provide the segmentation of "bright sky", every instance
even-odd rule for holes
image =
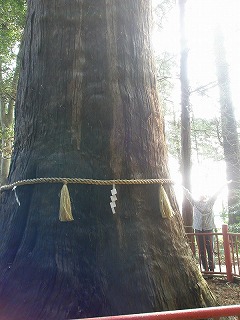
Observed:
[[[190,85],[193,90],[200,86],[216,80],[215,69],[214,46],[214,31],[217,24],[221,25],[225,38],[225,44],[229,66],[232,96],[236,115],[240,120],[240,108],[237,107],[240,102],[239,80],[240,72],[240,0],[188,0],[186,6],[186,33],[188,36],[189,58],[189,79]],[[156,31],[153,38],[156,52],[167,51],[176,56],[176,60],[179,61],[179,21],[178,0],[173,8],[167,15],[164,21],[164,28],[160,33]],[[193,104],[195,116],[213,117],[218,109],[218,87],[209,92],[210,97],[205,99],[204,102],[196,94],[191,96],[191,103]],[[175,101],[179,105],[179,94],[175,93]],[[155,4],[159,0],[153,0]]]
[[[214,49],[213,45],[214,41],[214,33],[216,25],[220,25],[223,31],[225,39],[225,44],[229,66],[231,87],[233,101],[235,106],[240,103],[239,90],[240,60],[240,39],[239,35],[240,27],[239,19],[240,15],[240,0],[188,0],[186,16],[186,28],[189,35],[188,40],[189,48],[191,48],[189,54],[189,64],[190,68],[189,77],[191,71],[191,85],[194,87],[206,83],[206,80],[214,80],[215,76],[215,64]],[[216,88],[211,91],[213,97],[209,99],[210,104],[215,108],[218,108],[217,101],[218,89]],[[240,119],[240,108],[235,107],[236,114]],[[210,107],[203,112],[206,114]]]
[[[240,0],[188,0],[186,6],[186,32],[188,36],[189,57],[188,66],[189,80],[191,89],[193,90],[212,81],[216,80],[215,69],[214,44],[214,33],[216,25],[220,24],[225,37],[225,46],[229,65],[230,79],[230,85],[236,117],[240,120],[240,89],[239,91],[240,76]],[[205,188],[206,193],[213,194],[225,180],[225,166],[224,162],[218,162],[206,161],[192,167],[192,193],[197,196]],[[160,33],[155,30],[153,40],[156,52],[166,51],[174,55],[178,64],[179,61],[179,20],[178,1],[176,1],[176,5],[167,15],[163,24],[164,28]],[[191,95],[191,102],[195,117],[201,117],[210,118],[215,116],[219,111],[219,105],[218,103],[219,95],[217,87],[208,92],[209,97],[201,98],[196,94]],[[175,80],[175,88],[171,98],[174,102],[175,106],[180,108],[180,88],[179,81]],[[179,166],[174,159],[171,159],[170,164],[173,179],[181,182],[181,177],[178,171]],[[222,200],[226,197],[226,190],[219,199],[216,205],[216,212],[220,210]],[[176,194],[181,198],[180,190],[177,187]],[[175,75],[177,79],[179,70],[177,66]],[[152,0],[156,3],[159,0]]]

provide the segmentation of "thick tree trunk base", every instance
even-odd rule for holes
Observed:
[[[163,121],[159,107],[150,42],[150,24],[151,2],[144,0],[81,0],[71,1],[71,5],[64,0],[52,1],[28,1],[29,6],[16,110],[15,143],[9,178],[11,183],[19,180],[46,177],[59,177],[105,179],[134,179],[168,178],[167,155]],[[169,219],[163,219],[159,207],[159,186],[154,185],[118,186],[116,215],[112,214],[109,203],[111,186],[69,185],[74,221],[63,223],[58,220],[60,184],[20,186],[16,191],[20,202],[19,206],[12,191],[3,192],[0,219],[0,318],[13,320],[68,319],[210,306],[216,304],[199,271],[186,240],[182,223],[172,188],[167,185],[166,190],[175,214]]]
[[[77,208],[86,208],[75,211],[75,221],[65,223],[58,221],[58,196],[61,185],[38,185],[19,188],[18,194],[21,204],[13,218],[19,227],[18,234],[12,229],[10,223],[5,224],[6,232],[5,240],[1,247],[0,265],[2,270],[0,299],[1,303],[0,314],[1,319],[67,319],[169,310],[210,306],[217,304],[200,273],[185,239],[180,221],[177,215],[170,219],[163,219],[152,196],[155,186],[118,186],[119,204],[116,215],[112,214],[109,205],[110,186],[69,186],[73,205]],[[153,207],[149,209],[145,208],[139,202],[137,209],[136,194],[148,193],[142,200],[146,203],[153,202]],[[89,202],[89,195],[98,200],[93,203]],[[12,207],[16,207],[13,194],[11,198]],[[24,211],[27,207],[29,215],[24,218]],[[46,201],[48,197],[55,200],[50,204]],[[121,202],[122,196],[126,201]]]

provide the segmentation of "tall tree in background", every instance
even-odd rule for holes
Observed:
[[[24,38],[20,78],[16,106],[15,142],[9,178],[10,184],[17,180],[45,177],[69,177],[102,179],[169,178],[162,116],[159,107],[151,48],[151,3],[147,0],[78,0],[68,3],[64,0],[59,0],[58,5],[53,1],[28,1],[28,15]],[[69,185],[75,221],[62,223],[58,219],[58,196],[61,184],[37,184],[18,187],[16,191],[20,202],[19,207],[12,192],[5,191],[1,196],[0,233],[0,319],[67,319],[162,310],[203,307],[217,304],[201,275],[185,238],[183,225],[171,186],[165,187],[175,214],[165,219],[159,209],[159,187],[155,185],[126,185],[117,187],[118,194],[117,213],[113,215],[109,206],[110,186]]]
[[[180,46],[181,44],[180,65],[180,71],[181,93],[181,161],[182,183],[187,189],[191,190],[191,135],[190,112],[190,103],[189,99],[190,95],[189,89],[188,74],[187,70],[188,54],[187,42],[186,38],[185,25],[185,5],[188,0],[179,0],[180,18],[180,35],[181,39]],[[182,213],[186,232],[192,232],[193,212],[192,206],[187,198],[184,195],[182,206]]]
[[[231,96],[230,87],[229,71],[224,44],[224,37],[219,26],[216,31],[215,40],[216,67],[219,89],[220,100],[221,120],[224,155],[226,166],[226,175],[228,180],[234,181],[228,185],[228,200],[229,220],[229,224],[232,225],[240,222],[240,148],[237,128],[237,124],[234,112],[234,109]]]
[[[17,48],[20,42],[25,20],[25,1],[21,0],[0,0],[0,117],[1,139],[1,154],[0,177],[0,184],[6,183],[8,172],[9,172],[10,160],[12,149],[13,130],[14,114],[14,105],[16,97],[16,89],[19,73],[19,67],[17,61]]]
[[[16,90],[19,71],[18,65],[13,71],[11,70],[6,79],[6,72],[4,72],[4,62],[0,59],[0,86],[1,90],[0,97],[0,114],[1,136],[1,155],[0,178],[0,184],[4,184],[7,182],[7,178],[9,171],[11,154],[12,152],[13,128],[14,116],[14,105],[16,97]]]

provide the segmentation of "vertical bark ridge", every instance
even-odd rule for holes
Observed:
[[[123,116],[124,101],[122,101],[120,94],[120,89],[119,78],[120,74],[119,69],[119,64],[117,52],[117,48],[118,38],[116,22],[117,16],[117,6],[115,0],[106,0],[106,11],[107,37],[107,43],[108,51],[107,49],[108,67],[108,74],[110,102],[112,106],[113,110],[112,112],[113,116],[112,120],[111,141],[111,166],[115,179],[122,177],[123,164],[122,163],[125,155],[123,153],[124,147],[125,133],[125,129],[124,125]]]

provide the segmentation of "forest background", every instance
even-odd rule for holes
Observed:
[[[223,148],[223,140],[221,126],[220,98],[216,67],[216,29],[220,27],[224,37],[224,44],[229,74],[228,85],[230,89],[229,93],[234,109],[239,139],[239,129],[240,111],[238,107],[240,99],[238,86],[240,70],[239,57],[240,51],[239,26],[240,6],[239,0],[224,1],[190,0],[185,3],[185,27],[187,48],[188,52],[187,71],[189,86],[189,108],[191,127],[191,187],[193,195],[197,198],[202,193],[212,195],[227,179]],[[158,58],[160,91],[164,103],[165,113],[166,135],[168,142],[170,160],[170,168],[173,179],[177,182],[175,190],[181,207],[182,197],[181,150],[181,94],[180,71],[180,57],[181,53],[180,40],[179,2],[160,1],[163,8],[158,11],[164,13],[160,29],[156,27],[154,32],[153,41]],[[221,226],[222,222],[227,222],[227,188],[225,188],[218,198],[214,207],[217,228]],[[154,4],[157,6],[158,1],[154,0]]]
[[[239,21],[240,13],[240,4],[238,0],[191,0],[185,1],[163,0],[152,0],[154,8],[154,23],[153,42],[157,63],[159,92],[164,110],[165,118],[166,136],[168,143],[170,168],[172,177],[176,183],[175,190],[181,209],[182,197],[182,184],[181,115],[181,91],[180,70],[181,52],[180,11],[179,2],[185,2],[185,26],[187,50],[188,54],[187,67],[189,101],[188,109],[190,119],[191,155],[191,170],[190,174],[191,188],[193,195],[197,197],[203,192],[210,195],[216,191],[227,179],[224,155],[221,122],[219,86],[216,69],[215,30],[220,25],[224,38],[224,44],[229,73],[228,83],[236,120],[239,140],[240,126],[240,111],[238,107],[240,100],[238,87],[240,70],[239,58],[240,54],[240,40],[238,36],[240,29]],[[18,59],[22,32],[24,27],[26,3],[21,0],[0,0],[0,66],[1,150],[1,184],[5,184],[10,162],[14,130],[14,105],[19,68]],[[224,189],[215,205],[215,214],[218,228],[223,221],[227,223],[227,189]]]

